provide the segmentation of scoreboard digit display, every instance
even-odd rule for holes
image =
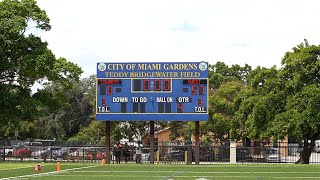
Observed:
[[[97,63],[97,82],[96,117],[97,120],[106,121],[204,121],[208,120],[208,62],[183,62],[169,63],[165,62],[157,63],[102,63]]]

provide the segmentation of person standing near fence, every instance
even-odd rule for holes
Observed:
[[[127,143],[125,143],[124,148],[123,154],[124,152],[124,158],[126,164],[129,160],[130,154],[129,147]]]
[[[117,142],[114,146],[114,151],[116,159],[116,163],[119,164],[120,164],[121,150],[121,146],[119,142]]]
[[[142,153],[142,145],[139,141],[138,144],[136,148],[136,161],[137,165],[139,163],[141,163]]]

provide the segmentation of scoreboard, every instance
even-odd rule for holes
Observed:
[[[208,62],[182,62],[140,63],[97,63],[97,80],[96,119],[104,121],[204,121],[208,120]]]

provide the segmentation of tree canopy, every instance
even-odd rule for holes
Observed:
[[[265,68],[257,68],[249,75],[248,82],[250,86],[247,90],[240,94],[240,106],[239,110],[236,114],[237,121],[241,122],[242,126],[239,130],[243,131],[245,135],[251,138],[260,139],[272,138],[276,140],[282,139],[286,136],[297,141],[303,143],[303,150],[300,159],[300,163],[309,163],[309,158],[313,149],[316,140],[320,134],[319,111],[319,107],[320,99],[319,95],[320,51],[320,46],[311,45],[311,47],[305,39],[305,42],[293,48],[293,52],[286,52],[282,62],[282,67],[280,70],[273,67],[269,69]]]
[[[19,121],[33,121],[41,112],[39,107],[49,105],[47,102],[55,99],[50,99],[51,95],[41,90],[32,95],[31,88],[37,83],[43,86],[51,82],[61,83],[66,87],[70,87],[72,83],[79,80],[79,77],[82,72],[81,68],[75,64],[68,61],[64,58],[56,58],[51,50],[47,48],[48,44],[32,33],[38,31],[49,31],[51,28],[49,18],[44,11],[39,8],[35,0],[4,0],[0,2],[0,60],[1,64],[0,69],[0,120],[0,125],[7,125],[2,127],[0,131],[3,137],[12,136],[15,128],[20,125]]]
[[[209,118],[208,122],[201,122],[201,133],[209,142],[213,139],[220,141],[222,144],[224,141],[229,139],[229,132],[234,126],[233,116],[236,111],[235,99],[240,92],[246,87],[247,76],[251,71],[251,67],[246,64],[242,67],[239,65],[235,65],[229,66],[222,62],[218,62],[215,64],[210,65],[209,78],[209,84],[210,90],[208,91],[209,95]],[[171,138],[173,139],[177,137],[185,137],[185,139],[189,139],[194,134],[195,130],[195,126],[190,122],[172,122],[168,125],[170,125],[172,132]]]

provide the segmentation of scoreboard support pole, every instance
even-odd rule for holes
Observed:
[[[106,155],[105,159],[106,157],[105,161],[106,159],[106,164],[110,164],[110,154],[111,156],[110,149],[110,128],[111,124],[110,126],[111,122],[110,121],[106,121],[105,128],[105,138],[106,148],[105,146],[106,150]]]
[[[199,132],[200,126],[199,121],[195,121],[195,164],[199,164],[200,148],[200,142],[199,138],[200,130]]]
[[[154,164],[154,121],[150,121],[150,164]]]

